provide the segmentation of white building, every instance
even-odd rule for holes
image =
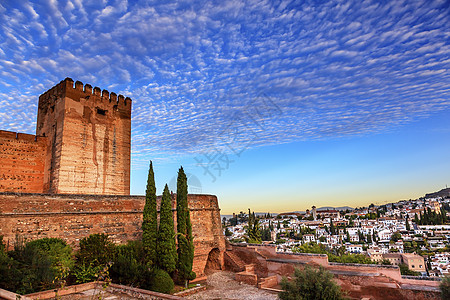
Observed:
[[[347,251],[347,252],[354,253],[361,253],[363,252],[363,248],[361,244],[346,244],[345,247]]]
[[[315,242],[316,240],[314,235],[312,234],[305,234],[302,239],[304,243]]]

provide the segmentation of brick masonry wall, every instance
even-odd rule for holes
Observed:
[[[403,279],[400,274],[399,268],[394,266],[363,265],[353,264],[329,263],[326,255],[318,254],[288,254],[275,252],[275,247],[260,245],[242,245],[234,244],[227,250],[234,253],[246,263],[252,263],[256,264],[255,269],[258,277],[262,277],[257,270],[266,268],[267,272],[263,277],[276,276],[280,283],[282,276],[291,276],[296,268],[302,269],[307,265],[314,267],[321,266],[333,274],[336,281],[348,294],[352,299],[360,299],[364,298],[389,300],[400,299],[439,299],[440,295],[437,281],[415,280]]]
[[[0,235],[4,235],[4,242],[12,247],[17,234],[28,240],[46,237],[60,237],[76,248],[80,239],[94,233],[107,233],[117,243],[124,243],[129,240],[134,240],[141,237],[142,212],[145,202],[145,196],[95,195],[35,194],[0,193]],[[222,261],[225,248],[225,241],[222,230],[217,197],[212,195],[189,195],[188,199],[191,215],[195,249],[193,269],[199,277],[203,274],[210,252],[214,249],[219,249]]]
[[[9,191],[31,193],[39,193],[43,192],[44,171],[44,157],[46,150],[46,143],[47,141],[45,137],[37,137],[34,135],[4,131],[0,131],[0,191]]]

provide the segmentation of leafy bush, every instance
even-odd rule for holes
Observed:
[[[173,290],[174,286],[174,283],[172,279],[168,273],[160,269],[155,269],[153,272],[153,276],[152,281],[151,290],[158,292],[165,293],[169,293]]]
[[[407,265],[405,264],[400,264],[399,266],[401,274],[404,275],[415,276],[419,276],[420,274],[420,273],[409,269]]]
[[[334,255],[332,254],[328,254],[328,257],[330,262],[346,263],[366,264],[373,264],[374,262],[368,257],[364,255],[360,254],[346,254],[339,256]]]
[[[6,252],[6,248],[3,241],[3,237],[4,236],[0,235],[0,253],[4,252],[2,253]]]
[[[0,288],[2,288],[11,291],[16,291],[19,289],[20,285],[21,272],[19,271],[19,267],[17,262],[9,256],[4,250],[0,250]]]
[[[135,259],[140,262],[144,262],[145,255],[142,241],[128,241],[127,244],[121,245],[116,245],[115,247],[115,251],[116,255],[120,255]]]
[[[82,265],[88,266],[92,263],[94,266],[105,265],[113,260],[115,252],[115,246],[109,239],[108,235],[104,234],[92,234],[88,237],[84,238],[80,240],[80,248],[76,255],[77,264]]]
[[[74,264],[72,257],[72,249],[67,243],[60,239],[52,238],[46,238],[35,240],[25,244],[22,239],[18,238],[15,245],[15,250],[8,253],[3,252],[0,259],[1,261],[2,286],[10,290],[20,294],[24,294],[54,288],[64,283],[69,273]]]
[[[143,273],[145,273],[145,266],[137,262],[135,258],[125,256],[122,254],[117,255],[111,268],[111,272],[110,273],[112,281],[116,283],[134,286],[138,286],[143,288],[145,284],[145,277]]]
[[[92,262],[88,264],[89,263],[80,262],[82,263],[77,263],[72,273],[75,278],[76,278],[75,282],[78,283],[84,283],[93,281],[98,279],[99,276],[101,272],[105,267],[105,265],[96,265]]]
[[[116,257],[115,257],[110,271],[110,275],[113,282],[123,284],[140,287],[146,289],[151,289],[153,274],[150,268],[144,262],[144,255],[143,246],[141,241],[130,241],[125,245],[120,245],[116,246]]]
[[[44,238],[42,239],[35,240],[26,244],[24,251],[26,253],[30,251],[34,252],[38,251],[44,253],[50,260],[52,265],[52,269],[54,273],[61,273],[60,275],[64,275],[62,273],[68,273],[68,270],[73,269],[74,263],[72,252],[72,248],[63,240],[58,238]]]
[[[334,253],[330,252],[326,248],[323,244],[307,243],[293,248],[293,252],[300,253],[305,253],[328,254],[328,260],[331,262],[346,263],[369,264],[375,263],[368,257],[364,255],[360,254],[346,254],[343,247],[336,249]]]
[[[226,227],[225,230],[225,236],[228,237],[232,236],[232,233],[228,227]]]
[[[384,265],[392,265],[392,263],[387,259],[381,259],[383,260],[379,261],[379,264]]]
[[[441,298],[445,300],[446,299],[450,299],[450,277],[447,276],[443,278],[441,283],[439,287],[440,287],[441,293]]]
[[[322,266],[318,269],[313,269],[307,266],[306,265],[305,270],[295,269],[292,280],[289,282],[285,276],[282,280],[281,284],[283,291],[279,293],[279,298],[283,300],[295,300],[300,299],[309,300],[307,299],[316,300],[325,299],[329,300],[336,299],[345,299],[339,286],[333,282],[333,275],[327,271]]]

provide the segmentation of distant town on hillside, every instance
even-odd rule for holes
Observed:
[[[278,252],[287,253],[316,253],[327,254],[330,261],[335,262],[389,265],[398,265],[403,275],[427,277],[442,277],[450,274],[450,187],[428,194],[418,199],[402,200],[397,202],[380,205],[371,204],[367,207],[354,208],[348,207],[313,207],[307,210],[281,213],[254,213],[250,209],[246,212],[241,211],[228,217],[223,216],[222,221],[226,238],[232,243],[275,244]]]

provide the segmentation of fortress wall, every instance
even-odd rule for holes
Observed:
[[[43,137],[20,133],[5,131],[0,130],[0,191],[35,193],[43,192],[44,170],[46,147],[47,138]]]
[[[0,193],[0,235],[4,235],[4,242],[12,246],[17,234],[28,240],[46,237],[57,237],[65,240],[76,248],[80,239],[94,233],[107,233],[117,243],[124,243],[129,240],[134,240],[141,237],[142,212],[145,202],[145,196],[94,195],[44,194],[34,194]],[[211,253],[216,249],[220,252],[220,262],[226,245],[221,227],[220,212],[216,196],[208,195],[188,195],[188,202],[190,208],[195,250],[193,270],[201,277]]]
[[[270,245],[234,244],[226,250],[231,251],[235,254],[247,264],[251,263],[255,265],[255,273],[260,277],[276,276],[279,283],[283,276],[290,277],[294,272],[295,268],[303,269],[306,265],[314,267],[321,266],[334,275],[335,280],[348,294],[351,298],[358,299],[366,298],[373,299],[393,300],[400,299],[440,299],[439,285],[439,281],[423,280],[412,280],[402,278],[398,267],[394,266],[348,264],[328,262],[327,254],[314,254],[300,253],[296,254],[282,253],[275,252],[275,247]],[[266,270],[266,274],[261,274],[258,270]]]

